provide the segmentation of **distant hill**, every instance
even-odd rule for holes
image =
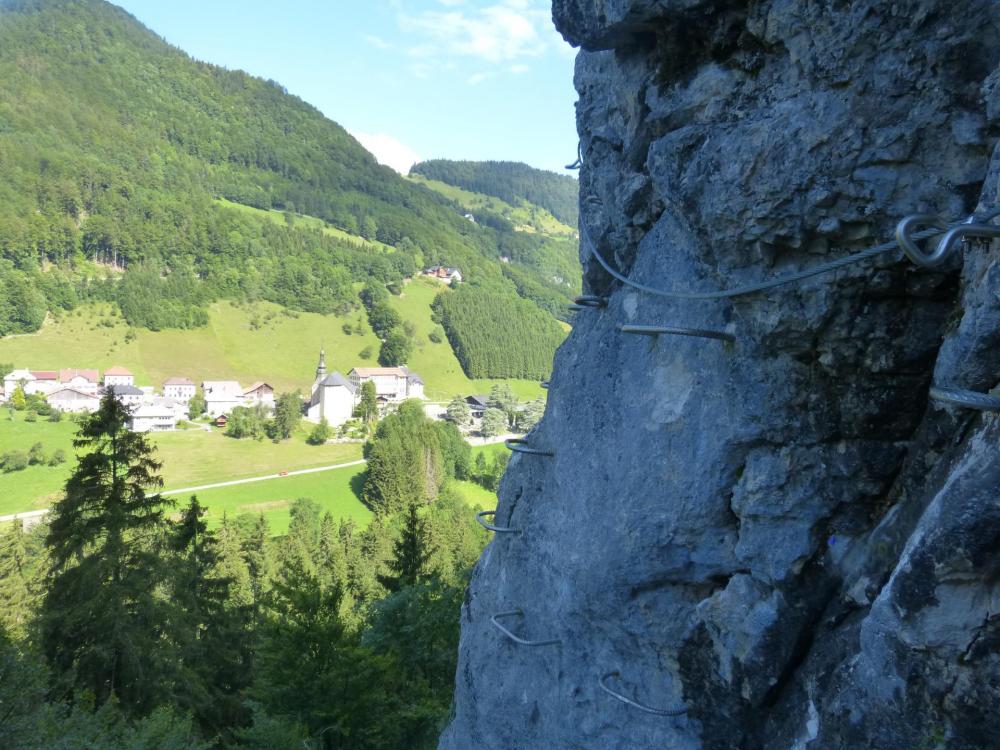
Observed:
[[[390,285],[430,264],[458,265],[469,282],[512,297],[521,296],[555,313],[580,281],[573,247],[552,244],[543,236],[466,220],[453,202],[382,167],[343,128],[275,83],[194,60],[158,37],[125,11],[101,0],[0,0],[0,335],[37,331],[49,310],[70,309],[86,301],[115,301],[131,324],[154,329],[203,326],[208,303],[218,299],[265,300],[303,311],[326,314],[356,309],[358,284],[372,280]],[[575,268],[575,278],[554,281],[552,253],[557,253],[559,268]]]
[[[574,228],[578,226],[578,181],[572,177],[534,168],[520,162],[492,161],[477,162],[436,159],[414,164],[409,174],[417,174],[471,191],[493,196],[515,205],[523,201],[545,208],[560,221]]]

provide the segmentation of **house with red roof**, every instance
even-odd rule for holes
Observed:
[[[134,386],[134,377],[132,373],[124,367],[118,366],[114,366],[104,372],[103,384],[105,387],[114,386]]]

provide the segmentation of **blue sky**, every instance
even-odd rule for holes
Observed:
[[[165,39],[199,59],[275,80],[349,130],[383,161],[401,169],[413,158],[497,159],[521,161],[557,171],[575,159],[574,90],[572,84],[574,50],[559,36],[552,25],[548,0],[286,0],[281,3],[244,0],[116,0],[120,5]]]

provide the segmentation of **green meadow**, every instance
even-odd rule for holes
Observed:
[[[302,469],[346,463],[360,459],[363,453],[360,444],[307,445],[302,431],[283,443],[231,439],[216,431],[191,430],[149,435],[157,450],[156,457],[161,463],[165,491]],[[358,465],[316,473],[286,477],[195,492],[209,511],[210,522],[216,524],[223,514],[264,513],[276,534],[287,528],[288,510],[295,499],[309,497],[338,518],[352,518],[363,526],[371,515],[360,499],[365,467]],[[18,472],[0,473],[0,516],[48,507],[60,497],[64,483],[74,468],[75,453],[71,443],[78,426],[67,418],[57,424],[41,419],[33,423],[24,422],[22,413],[16,413],[12,422],[5,410],[0,418],[0,453],[12,450],[26,450],[39,441],[48,456],[60,449],[66,453],[67,462],[56,467],[37,465]],[[470,481],[453,481],[452,488],[470,507],[491,508],[497,503],[495,494]],[[472,448],[473,458],[483,452],[489,457],[506,449],[500,444]],[[172,496],[179,505],[187,500],[184,495]]]
[[[166,378],[184,375],[194,381],[235,379],[246,385],[259,380],[270,383],[278,392],[297,390],[307,394],[312,383],[320,346],[326,349],[328,369],[345,373],[355,366],[377,366],[379,342],[368,326],[361,308],[344,317],[292,312],[268,302],[239,305],[222,300],[209,306],[209,325],[200,329],[152,331],[137,328],[131,338],[128,327],[110,305],[88,305],[50,319],[38,333],[0,339],[0,361],[31,369],[55,369],[69,367],[106,369],[116,364],[129,368],[136,376],[138,384],[160,387]],[[455,396],[487,392],[496,380],[471,380],[465,376],[447,341],[432,343],[427,336],[435,329],[429,306],[442,287],[433,280],[418,278],[405,286],[403,296],[390,300],[394,307],[417,328],[416,344],[409,366],[425,379],[427,398],[446,401]],[[518,395],[528,400],[545,393],[535,381],[507,381]],[[363,334],[346,334],[343,329],[346,322],[354,327],[360,322]],[[366,361],[360,353],[367,348],[372,353]]]

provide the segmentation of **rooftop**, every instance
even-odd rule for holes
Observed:
[[[86,369],[64,368],[59,370],[59,378],[60,382],[67,382],[78,376],[82,377],[91,382],[96,383],[99,379],[99,372],[95,369]]]
[[[57,371],[30,371],[36,380],[58,380],[59,375]]]
[[[111,393],[116,396],[135,395],[141,396],[145,393],[140,389],[134,386],[121,384],[117,384],[113,385],[107,386],[103,389],[103,393]]]
[[[193,386],[196,384],[188,378],[180,377],[172,377],[163,382],[165,386],[174,385],[180,385]]]
[[[342,375],[338,372],[334,372],[324,379],[319,385],[328,387],[341,386],[346,387],[352,394],[355,390],[354,385]]]
[[[126,368],[119,366],[114,366],[104,372],[105,377],[109,375],[114,376],[131,376],[134,374]]]

